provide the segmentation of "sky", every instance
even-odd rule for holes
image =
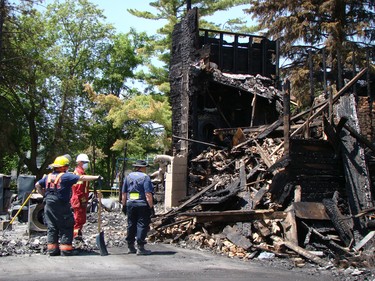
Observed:
[[[149,4],[150,0],[90,0],[90,2],[96,4],[99,8],[104,10],[104,14],[107,18],[107,23],[113,24],[118,31],[124,33],[128,32],[132,26],[139,32],[146,31],[149,35],[155,33],[158,28],[162,27],[166,23],[163,21],[154,21],[135,17],[128,13],[126,9],[136,9],[142,11],[148,11],[152,12],[155,11]],[[231,9],[230,11],[220,12],[214,16],[207,19],[219,24],[223,25],[228,19],[232,18],[250,16],[243,14],[245,13],[241,10],[247,6],[242,6]]]
[[[167,22],[163,20],[155,21],[136,17],[127,12],[127,9],[136,9],[142,11],[148,11],[152,13],[156,12],[156,10],[148,4],[151,2],[151,0],[90,0],[88,1],[94,4],[103,11],[104,16],[106,16],[106,23],[113,25],[118,33],[128,33],[132,27],[136,29],[137,32],[145,32],[149,35],[152,35]],[[222,26],[225,24],[228,19],[239,18],[248,18],[250,23],[251,21],[250,16],[243,12],[243,8],[248,8],[247,5],[242,5],[234,8],[228,11],[214,13],[216,15],[204,18]],[[42,7],[54,2],[54,0],[43,0],[44,3],[40,6]],[[156,60],[155,64],[160,64]],[[59,1],[63,3],[63,0]]]
[[[163,20],[155,21],[136,17],[127,12],[127,9],[136,9],[142,11],[148,11],[152,13],[156,12],[156,10],[148,4],[153,0],[88,0],[99,8],[103,10],[103,13],[106,17],[106,23],[113,24],[117,31],[123,33],[128,33],[131,27],[135,28],[137,32],[145,32],[150,35],[154,34],[158,28],[162,27],[167,22]],[[242,5],[223,12],[218,12],[214,15],[210,17],[206,17],[205,19],[221,25],[223,27],[228,19],[239,18],[248,19],[249,24],[254,25],[249,15],[244,13],[242,9],[248,8],[248,5]],[[54,2],[54,0],[41,0],[44,2],[39,6],[43,9],[42,7]],[[64,0],[60,0],[62,3]],[[12,1],[17,2],[17,0]]]

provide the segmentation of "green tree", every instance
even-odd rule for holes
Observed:
[[[294,94],[305,100],[304,93],[309,92],[306,88],[308,75],[308,53],[318,53],[324,48],[327,55],[327,64],[332,70],[333,75],[337,80],[337,71],[338,59],[346,69],[352,69],[344,64],[353,62],[354,53],[358,55],[355,60],[359,66],[364,65],[365,49],[372,48],[375,37],[375,0],[324,0],[310,1],[288,0],[282,1],[264,0],[260,1],[251,0],[248,12],[259,21],[261,29],[266,30],[265,36],[279,40],[282,54],[288,63],[284,67],[294,84]],[[321,55],[313,57],[316,72],[321,71],[322,57]]]
[[[78,151],[88,143],[83,133],[86,127],[85,120],[90,106],[83,90],[83,83],[93,78],[98,68],[97,59],[103,47],[113,35],[113,27],[106,25],[101,22],[103,18],[102,12],[86,0],[74,1],[69,0],[62,3],[56,2],[48,7],[45,13],[35,10],[5,22],[4,26],[7,36],[3,41],[2,78],[1,88],[2,98],[7,100],[12,106],[12,114],[18,117],[16,126],[21,135],[14,143],[16,153],[31,173],[40,176],[56,155]]]
[[[143,158],[147,155],[153,155],[163,153],[167,150],[170,143],[171,121],[171,110],[169,104],[165,95],[150,95],[138,94],[130,98],[125,99],[111,94],[97,94],[90,85],[86,85],[86,89],[95,104],[96,108],[94,112],[98,117],[93,125],[93,129],[97,135],[105,130],[110,129],[107,133],[102,133],[112,140],[110,149],[122,157],[121,153],[127,143],[128,157],[133,158]]]
[[[134,74],[136,68],[140,65],[142,65],[145,59],[143,55],[142,55],[149,46],[145,43],[148,39],[146,33],[138,33],[132,28],[128,34],[116,34],[113,38],[110,43],[106,44],[101,52],[100,57],[101,66],[100,75],[93,80],[93,86],[96,92],[105,93],[109,93],[118,97],[120,96],[127,97],[134,92],[128,85],[129,81],[136,78]]]
[[[94,78],[92,82],[85,85],[85,90],[92,102],[92,116],[87,120],[89,127],[86,133],[91,143],[90,149],[86,152],[94,158],[93,149],[95,143],[96,155],[101,154],[103,161],[99,161],[99,171],[105,171],[105,176],[112,182],[115,177],[117,158],[122,157],[122,148],[113,149],[114,143],[120,139],[129,138],[132,136],[125,134],[126,123],[121,127],[114,127],[112,121],[106,118],[112,108],[132,97],[136,91],[127,85],[128,80],[134,78],[134,69],[143,63],[142,50],[148,46],[145,45],[146,33],[137,34],[133,29],[127,34],[119,34],[114,36],[112,41],[105,46],[100,56],[100,75]]]

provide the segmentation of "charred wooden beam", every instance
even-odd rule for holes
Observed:
[[[286,213],[281,211],[265,210],[241,210],[239,211],[233,210],[229,211],[223,211],[221,212],[217,211],[195,212],[187,212],[178,214],[181,216],[194,217],[198,223],[211,222],[250,222],[254,220],[265,219],[283,219],[286,217]]]
[[[348,220],[342,215],[334,200],[332,199],[324,199],[323,201],[326,211],[332,222],[341,239],[346,246],[350,246],[353,242],[354,241],[354,237],[349,225],[347,223]]]
[[[364,68],[352,79],[342,88],[339,91],[332,99],[333,99],[333,103],[337,102],[338,99],[351,87],[367,72],[368,68],[366,68],[368,67]],[[324,101],[312,107],[313,110],[318,109],[319,109],[319,113],[323,110],[328,106],[328,101]],[[301,117],[310,112],[310,108],[298,114],[293,116],[291,119],[292,123],[300,119]]]
[[[326,117],[325,116],[323,117],[324,131],[327,137],[327,140],[330,142],[336,153],[337,154],[338,154],[340,145],[340,141],[338,136],[334,128],[328,121]]]
[[[291,133],[290,137],[294,137],[296,135],[313,119],[319,115],[320,115],[323,110],[325,110],[328,105],[327,101],[320,103],[312,108],[313,109],[317,109],[317,111],[306,120],[303,124],[299,125],[299,127]],[[333,103],[334,103],[355,83],[367,72],[367,68],[364,68],[337,93],[333,98]],[[310,110],[307,110],[291,118],[291,122],[310,112]],[[285,143],[281,143],[271,154],[271,156],[275,154],[284,144]]]
[[[306,228],[306,229],[317,237],[319,238],[319,240],[323,242],[328,248],[341,255],[350,255],[349,249],[341,246],[336,243],[329,237],[327,237],[322,234],[317,230],[314,228],[309,226],[304,222],[302,220],[302,226]]]
[[[342,155],[346,180],[346,185],[350,209],[353,215],[360,213],[362,209],[370,208],[374,206],[372,201],[371,186],[366,161],[364,157],[364,152],[362,147],[358,144],[357,139],[351,137],[349,132],[345,129],[343,129],[340,134],[342,143]],[[347,116],[353,117],[349,120],[353,125],[354,127],[358,127],[358,120],[355,113],[355,103],[354,96],[352,95],[348,97],[342,97],[337,110],[339,118]],[[355,218],[354,220],[355,228],[361,232],[365,231],[365,218]]]
[[[225,148],[225,147],[210,143],[196,140],[191,139],[177,136],[173,135],[172,137],[178,139],[190,142],[194,142],[197,143],[202,144],[216,148],[222,149]]]
[[[283,118],[284,122],[284,155],[288,155],[289,154],[290,144],[289,140],[290,136],[290,83],[288,79],[286,79],[283,86],[283,94],[284,110],[284,114]]]
[[[288,248],[294,251],[304,257],[321,266],[325,266],[324,267],[332,265],[330,263],[322,259],[306,250],[293,243],[286,241],[285,241],[279,237],[275,236],[270,237],[276,242],[280,243],[284,245]]]
[[[262,139],[266,137],[280,126],[283,124],[283,118],[282,120],[281,118],[277,120],[270,125],[266,127],[266,128],[261,131],[257,137],[257,139]]]
[[[350,134],[354,137],[360,142],[365,145],[369,148],[374,152],[375,152],[375,146],[362,135],[356,131],[351,127],[350,126],[345,124],[344,127],[345,129],[349,131]]]
[[[170,216],[175,214],[182,210],[184,208],[191,203],[201,196],[203,194],[213,187],[217,184],[217,182],[213,182],[202,190],[194,195],[178,207],[177,208],[172,210],[165,214],[163,215],[166,216]]]

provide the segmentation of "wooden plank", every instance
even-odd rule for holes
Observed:
[[[292,250],[300,255],[317,264],[324,267],[332,265],[330,263],[322,259],[308,251],[291,242],[287,241],[285,241],[279,237],[275,236],[271,236],[271,237],[274,241],[282,244],[288,248]]]
[[[180,213],[179,216],[195,217],[198,223],[211,222],[250,222],[254,220],[265,219],[284,219],[287,214],[281,211],[265,210],[239,210],[241,211],[234,210],[229,211],[217,211],[195,212],[190,212]]]
[[[330,220],[329,216],[327,215],[325,207],[322,203],[316,202],[294,202],[293,205],[295,212],[296,217],[300,218],[300,219],[321,220]]]
[[[298,245],[298,239],[297,226],[295,218],[295,213],[294,206],[292,205],[285,210],[287,214],[286,218],[280,223],[282,224],[284,231],[284,235],[286,240]]]
[[[241,160],[240,163],[240,170],[239,168],[240,172],[239,174],[240,180],[240,189],[244,190],[246,187],[246,175],[245,164],[243,160]]]
[[[283,119],[278,119],[270,125],[268,126],[262,131],[258,134],[257,139],[262,139],[266,137],[280,126],[283,124]]]
[[[375,231],[370,231],[360,242],[353,247],[354,250],[357,251],[359,250],[368,242],[375,236]]]
[[[285,79],[283,87],[283,95],[284,113],[283,117],[284,123],[284,155],[288,155],[289,154],[290,144],[290,81],[287,79]]]
[[[236,146],[246,141],[246,137],[243,132],[241,128],[238,128],[235,134],[232,138],[232,146]]]
[[[268,190],[268,186],[264,186],[258,190],[252,200],[252,209],[255,209],[256,207],[267,192]]]
[[[367,70],[367,68],[365,68],[360,72],[339,91],[333,98],[333,103],[337,102],[340,97],[355,83]],[[321,102],[321,104],[322,106],[311,116],[297,129],[291,134],[291,137],[296,135],[304,126],[317,116],[320,115],[323,110],[325,110],[328,105],[328,103],[326,100],[323,105]]]
[[[195,200],[210,189],[218,183],[216,181],[212,183],[199,192],[194,195],[193,196],[178,207],[165,214],[166,215],[171,215],[176,213]]]
[[[301,202],[302,194],[302,189],[300,185],[296,185],[295,187],[294,196],[294,202],[297,203]]]

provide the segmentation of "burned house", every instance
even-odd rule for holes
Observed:
[[[231,128],[255,126],[270,124],[277,119],[282,109],[278,103],[281,97],[277,89],[278,81],[278,55],[277,42],[258,36],[199,29],[197,24],[198,18],[197,10],[193,10],[182,22],[176,25],[173,34],[173,41],[170,71],[173,135],[202,142],[187,142],[189,153],[195,155],[206,147],[203,142],[207,143],[225,141],[219,136],[215,139],[214,130],[221,128]],[[182,139],[175,138],[173,144],[177,154],[185,148]]]
[[[241,250],[235,253],[243,257],[243,248],[250,256],[262,250],[280,254],[285,247],[321,265],[328,265],[303,247],[353,257],[366,245],[371,248],[374,235],[374,175],[373,168],[374,139],[372,101],[369,75],[365,76],[370,70],[365,68],[358,72],[341,88],[328,98],[315,101],[311,109],[291,116],[290,109],[290,89],[287,81],[280,90],[277,43],[262,37],[199,29],[197,10],[190,10],[182,21],[174,28],[170,73],[174,156],[166,176],[167,206],[176,208],[166,213],[156,224],[156,230],[177,234],[178,238],[187,237],[199,223],[207,227],[213,223],[228,224],[224,229],[217,226],[225,237]],[[366,76],[367,96],[361,96],[351,87]],[[207,237],[209,231],[205,228],[203,237],[195,238],[207,244],[216,244]]]

